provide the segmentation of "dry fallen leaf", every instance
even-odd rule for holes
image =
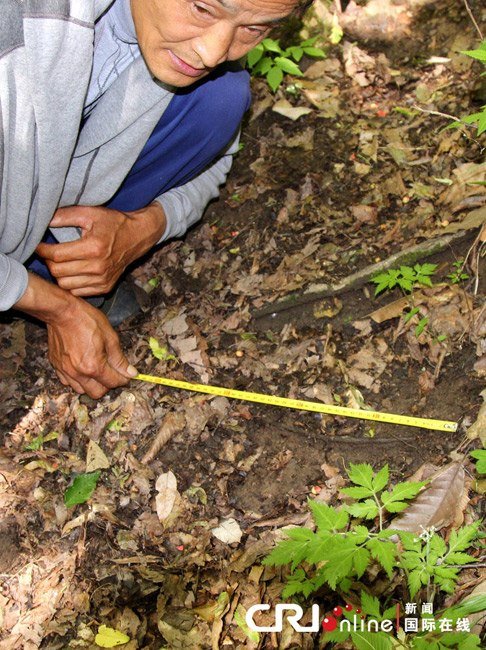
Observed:
[[[169,413],[165,416],[153,441],[149,449],[142,459],[142,463],[145,464],[153,460],[162,448],[172,437],[176,433],[182,430],[186,424],[186,420],[184,414],[179,412],[174,413]]]
[[[241,529],[239,525],[234,518],[229,518],[221,521],[220,525],[212,529],[211,530],[212,534],[218,539],[224,543],[229,544],[235,543],[239,543],[243,534]]]
[[[466,434],[469,439],[479,438],[484,446],[486,446],[486,389],[481,392],[484,401],[480,408],[477,419],[468,429]]]
[[[294,121],[303,116],[313,112],[313,109],[304,107],[295,107],[290,104],[287,100],[283,99],[278,101],[273,105],[272,110],[277,113]]]
[[[172,511],[176,500],[179,495],[177,488],[177,481],[175,475],[170,471],[160,475],[157,480],[155,486],[158,493],[155,499],[157,516],[161,522],[168,518]]]
[[[452,463],[439,471],[431,477],[431,481],[404,512],[392,521],[390,527],[392,529],[407,531],[419,534],[422,530],[433,526],[437,530],[450,525],[457,517],[457,508],[462,506],[462,498],[464,489],[465,475],[463,466],[459,463]]]
[[[86,462],[86,472],[93,472],[100,469],[106,469],[110,467],[110,463],[106,455],[99,445],[93,440],[90,440],[88,444]]]

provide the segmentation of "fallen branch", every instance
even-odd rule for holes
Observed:
[[[303,305],[310,304],[335,295],[358,288],[369,281],[379,273],[401,265],[411,265],[422,259],[429,257],[447,248],[452,242],[462,239],[467,235],[469,231],[460,231],[455,233],[422,242],[402,251],[397,252],[385,260],[368,266],[348,276],[337,284],[329,285],[311,285],[302,296],[294,294],[265,307],[255,312],[252,317],[256,320],[278,313],[293,310]]]

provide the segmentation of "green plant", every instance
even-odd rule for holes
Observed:
[[[470,278],[469,274],[465,273],[463,269],[464,267],[464,260],[458,260],[452,264],[454,270],[449,274],[448,273],[447,277],[451,282],[453,284],[457,284]]]
[[[75,477],[71,486],[67,488],[64,494],[64,504],[68,507],[84,503],[91,497],[97,485],[100,475],[100,471],[96,471],[94,472],[80,474]]]
[[[286,536],[262,562],[266,565],[290,565],[290,573],[281,596],[288,598],[295,595],[307,598],[326,584],[333,592],[353,594],[361,588],[361,608],[364,616],[369,615],[378,621],[396,619],[396,605],[388,606],[382,612],[378,599],[370,594],[361,580],[370,565],[378,563],[388,576],[391,585],[401,584],[407,588],[409,598],[413,599],[422,589],[426,589],[430,606],[439,591],[450,593],[454,590],[462,565],[473,563],[477,559],[465,552],[481,537],[479,521],[451,532],[448,543],[433,528],[424,530],[419,536],[412,533],[385,528],[387,515],[403,511],[427,482],[405,482],[389,487],[389,471],[387,465],[375,473],[369,464],[351,464],[347,475],[353,485],[340,490],[344,495],[353,499],[354,503],[342,503],[337,507],[309,500],[315,530],[298,526],[285,531]],[[355,648],[426,648],[458,647],[449,642],[460,643],[461,648],[479,648],[479,638],[458,625],[454,630],[437,629],[430,623],[426,623],[410,637],[400,630],[396,640],[386,633],[350,630],[325,632],[324,641],[342,642],[351,637]],[[482,611],[486,606],[486,595],[467,607],[465,601],[453,614],[453,609],[445,610],[450,620],[456,620],[467,611]],[[339,614],[352,621],[352,612],[338,607]],[[396,573],[404,578],[401,583],[394,577]]]
[[[377,285],[375,291],[375,296],[384,291],[389,290],[397,286],[401,288],[406,293],[410,293],[417,284],[433,287],[431,277],[435,272],[437,265],[426,263],[424,264],[417,264],[413,267],[403,265],[398,269],[393,269],[377,274],[370,280]]]
[[[476,472],[479,474],[486,474],[486,449],[478,449],[469,453],[473,458],[477,459],[476,468]]]
[[[159,342],[153,337],[149,337],[149,346],[151,350],[154,357],[160,360],[165,361],[176,360],[175,356],[169,352],[166,346],[160,346]]]
[[[303,41],[297,45],[292,45],[283,50],[280,45],[278,40],[267,38],[248,53],[247,58],[247,66],[253,75],[265,77],[270,88],[274,93],[278,89],[282,82],[286,73],[296,76],[302,76],[302,72],[298,64],[302,59],[304,55],[316,58],[322,58],[326,56],[325,52],[320,48],[314,46],[317,37]]]
[[[481,111],[475,113],[462,118],[462,122],[469,124],[473,124],[477,126],[477,134],[478,136],[486,131],[486,105],[483,106]],[[481,62],[486,66],[486,40],[484,40],[477,49],[461,52],[464,54]],[[481,76],[485,75],[486,71],[481,74]]]
[[[408,499],[414,498],[426,482],[397,484],[389,491],[385,491],[390,476],[387,464],[376,475],[369,464],[351,465],[347,476],[354,485],[342,490],[344,494],[353,498],[355,503],[342,505],[340,509],[310,500],[309,504],[317,531],[298,527],[286,531],[288,539],[280,542],[265,560],[263,564],[276,565],[291,564],[291,575],[282,596],[286,597],[298,593],[308,595],[326,583],[334,590],[338,584],[343,591],[349,590],[352,579],[359,579],[374,560],[379,562],[390,578],[396,565],[397,545],[389,539],[394,535],[394,531],[384,530],[385,512],[396,513],[406,508]],[[378,517],[378,530],[374,532],[358,522],[350,520],[350,516],[360,520],[373,520]],[[296,568],[304,562],[316,568],[311,577],[303,568]]]

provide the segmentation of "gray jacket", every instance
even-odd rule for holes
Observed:
[[[56,209],[68,205],[102,205],[112,197],[133,165],[153,129],[173,96],[170,88],[154,81],[141,56],[125,70],[101,98],[80,133],[79,128],[92,65],[94,22],[114,0],[2,0],[0,27],[0,311],[8,310],[26,291],[28,276],[23,263],[30,257],[41,240]],[[217,162],[192,181],[158,197],[169,219],[164,239],[183,234],[187,227],[199,219],[208,201],[218,195],[218,187],[226,178],[236,146],[236,141]],[[80,236],[75,228],[59,228],[52,231],[61,242],[75,239]]]

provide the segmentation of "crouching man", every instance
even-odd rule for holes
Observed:
[[[231,155],[236,151],[239,124],[249,104],[249,75],[235,63],[266,36],[276,23],[307,2],[298,0],[23,0],[3,0],[0,27],[0,311],[14,307],[43,321],[47,325],[49,357],[62,383],[98,399],[110,389],[127,383],[137,372],[128,362],[108,318],[83,298],[106,294],[114,288],[127,266],[165,239],[181,235],[199,218],[209,200],[217,196],[231,165]],[[111,321],[121,320],[115,309]]]

